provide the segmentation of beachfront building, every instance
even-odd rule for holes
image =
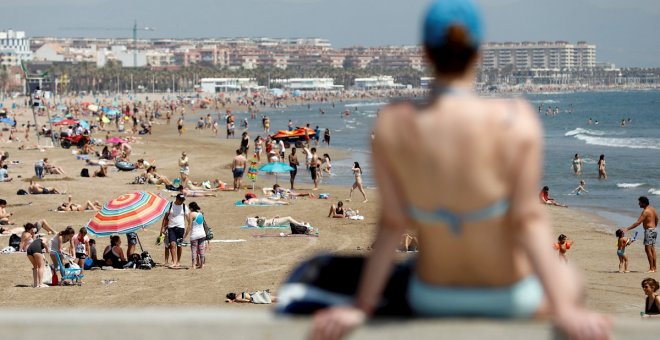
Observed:
[[[512,67],[516,69],[563,70],[576,70],[592,68],[596,66],[596,45],[581,41],[576,44],[572,44],[565,41],[548,42],[544,41],[538,42],[509,42],[501,43],[493,42],[487,43],[482,46],[482,56],[481,66],[483,70],[496,69],[502,69],[508,67]]]
[[[30,48],[30,40],[23,31],[17,31],[10,30],[6,31],[0,31],[0,66],[7,67],[20,65],[20,63],[32,60],[33,54]]]
[[[271,80],[271,83],[277,84],[281,84],[284,89],[289,90],[334,90],[344,88],[340,85],[334,85],[334,80],[331,78],[292,78],[290,79],[279,79]]]
[[[202,78],[200,81],[200,87],[203,92],[210,93],[215,93],[233,91],[239,91],[243,90],[259,88],[257,81],[253,78]]]
[[[402,88],[406,85],[399,84],[394,82],[394,78],[391,76],[376,76],[378,77],[360,78],[356,78],[354,82],[354,87],[361,90],[380,89],[389,89]]]

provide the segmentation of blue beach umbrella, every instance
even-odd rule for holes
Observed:
[[[276,184],[277,182],[277,173],[285,173],[294,170],[291,166],[285,163],[281,162],[274,162],[270,163],[267,163],[263,165],[259,168],[259,171],[264,172],[275,173],[276,175]]]
[[[259,168],[259,171],[264,172],[282,173],[292,171],[294,170],[291,166],[285,163],[281,162],[270,162],[272,163],[267,163],[263,165]]]
[[[9,118],[5,118],[7,117],[3,118],[0,118],[0,123],[5,123],[13,126],[15,123],[13,119]]]

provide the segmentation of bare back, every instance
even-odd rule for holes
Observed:
[[[643,228],[646,229],[651,229],[657,227],[658,219],[658,217],[657,212],[655,208],[649,205],[645,207],[642,213],[643,221],[642,220]]]
[[[400,106],[385,109],[378,122],[374,152],[379,187],[383,196],[385,219],[394,219],[407,226],[415,226],[418,231],[421,251],[417,261],[418,275],[428,283],[470,285],[504,285],[512,283],[531,272],[527,258],[513,245],[518,219],[513,217],[518,209],[527,213],[541,208],[536,199],[540,169],[540,128],[538,120],[529,106],[518,101],[478,99],[475,95],[442,97],[422,112],[416,112],[412,107]],[[512,208],[500,215],[482,221],[461,223],[461,232],[455,235],[442,220],[435,223],[420,222],[410,217],[406,210],[409,206],[428,211],[440,209],[459,215],[484,208],[503,200],[508,200]]]

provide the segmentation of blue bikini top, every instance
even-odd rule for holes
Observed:
[[[511,202],[507,199],[502,199],[487,207],[462,214],[458,214],[446,209],[439,208],[432,211],[423,210],[409,204],[406,211],[410,217],[420,222],[431,223],[435,223],[442,222],[447,224],[451,232],[455,235],[459,235],[462,231],[462,224],[470,222],[476,222],[490,219],[507,214]]]

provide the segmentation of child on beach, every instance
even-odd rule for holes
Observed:
[[[617,253],[619,260],[619,273],[629,273],[628,266],[628,259],[625,253],[625,248],[635,240],[633,239],[629,239],[624,236],[626,234],[620,229],[616,231],[616,235],[618,239],[617,242]]]
[[[584,180],[581,180],[579,186],[572,191],[571,193],[576,193],[574,194],[579,195],[582,193],[588,193],[588,192],[585,188],[586,184]]]
[[[567,254],[566,256],[567,250],[569,250],[570,249],[574,242],[570,240],[568,240],[566,235],[562,234],[560,234],[558,238],[558,242],[554,246],[557,251],[558,249],[560,259],[564,261],[566,263],[568,263]]]

